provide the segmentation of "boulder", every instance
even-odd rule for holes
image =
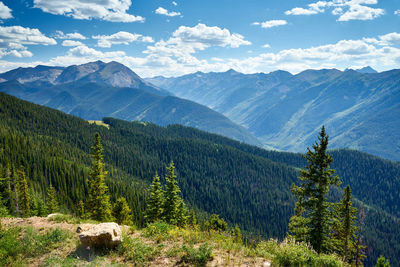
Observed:
[[[79,236],[81,242],[83,246],[91,248],[94,247],[101,247],[112,248],[117,246],[122,240],[122,235],[120,226],[116,223],[103,223],[96,225],[84,231],[80,230],[84,227],[77,227],[80,231]]]

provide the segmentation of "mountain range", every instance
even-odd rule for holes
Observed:
[[[155,86],[141,78],[129,68],[117,62],[104,63],[102,60],[85,64],[62,67],[39,66],[32,68],[20,68],[0,74],[0,91],[13,95],[25,100],[50,107],[89,120],[100,120],[104,117],[112,117],[131,121],[135,120],[148,121],[161,125],[178,124],[195,127],[206,131],[223,135],[254,145],[260,145],[260,142],[243,127],[234,123],[223,115],[203,105],[176,97],[167,91]]]
[[[316,135],[323,124],[330,134],[331,141],[330,148],[352,148],[393,160],[400,160],[400,70],[394,70],[378,73],[369,67],[356,70],[339,71],[335,69],[307,70],[295,75],[285,71],[277,71],[269,73],[244,74],[231,70],[220,73],[205,73],[199,72],[179,77],[166,78],[161,76],[145,79],[149,82],[167,90],[179,97],[195,101],[223,114],[236,123],[243,126],[261,141],[265,148],[298,152],[303,152],[312,145]]]

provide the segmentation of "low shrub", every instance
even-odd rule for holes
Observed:
[[[137,263],[142,263],[150,261],[154,259],[160,252],[162,248],[161,246],[147,245],[141,240],[137,238],[124,237],[123,242],[118,246],[118,252],[123,256],[124,256],[126,261],[132,261],[136,264]]]
[[[195,266],[204,266],[208,263],[207,262],[212,260],[213,258],[212,251],[212,247],[211,247],[206,243],[204,243],[198,248],[197,249],[193,247],[193,245],[188,246],[184,245],[182,248],[184,252],[184,254],[181,258],[181,262],[187,264],[192,264]]]
[[[170,232],[176,227],[171,225],[164,222],[155,222],[153,223],[148,225],[142,232],[144,237],[150,238],[157,241],[158,242],[169,239],[171,237]]]
[[[318,254],[310,248],[310,246],[304,243],[297,243],[293,240],[285,240],[276,247],[275,255],[272,259],[273,266],[277,266],[288,267],[297,266],[301,267],[304,266],[317,267],[321,266],[328,267],[341,267],[346,265],[341,260],[333,255]]]

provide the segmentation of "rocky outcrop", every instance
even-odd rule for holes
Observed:
[[[81,242],[83,246],[92,248],[93,247],[103,247],[112,248],[117,246],[122,240],[122,235],[120,226],[116,223],[102,223],[94,226],[88,229],[84,229],[84,227],[78,227],[77,232],[79,232],[79,237]]]

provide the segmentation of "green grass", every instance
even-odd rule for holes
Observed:
[[[61,223],[65,222],[71,224],[78,224],[85,223],[98,224],[99,222],[94,220],[88,219],[81,219],[72,215],[68,214],[57,214],[48,219],[50,221],[56,222],[57,223]]]
[[[293,240],[287,239],[280,243],[275,240],[264,241],[259,243],[255,250],[255,254],[264,258],[272,260],[272,266],[291,267],[304,267],[302,266],[317,267],[321,266],[328,267],[337,267],[348,266],[340,260],[336,255],[332,255],[318,254],[308,245],[304,243],[297,243]]]
[[[190,264],[196,266],[206,266],[207,262],[213,260],[212,247],[209,246],[208,243],[204,243],[198,248],[194,248],[193,244],[189,245],[190,246],[183,245],[182,250],[183,248],[184,254],[181,258],[181,262],[185,264]]]
[[[159,245],[149,244],[144,243],[140,238],[133,238],[125,236],[121,244],[119,245],[118,250],[119,254],[124,257],[126,262],[132,262],[136,264],[143,264],[147,262],[152,261],[156,256],[160,255],[160,251],[161,251],[164,245],[160,244]]]
[[[12,265],[14,266],[18,262],[22,263],[25,259],[37,257],[58,248],[64,244],[67,240],[71,238],[71,233],[67,231],[58,228],[49,230],[44,233],[40,233],[32,227],[23,228],[17,227],[13,227],[8,229],[2,229],[0,232],[0,266]]]

